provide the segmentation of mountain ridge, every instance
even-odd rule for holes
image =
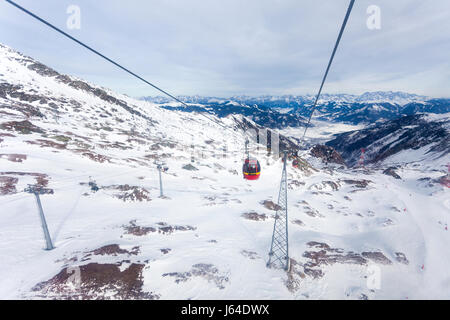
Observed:
[[[450,99],[440,98],[438,99],[400,92],[368,92],[359,96],[343,94],[339,95],[322,95],[314,114],[313,119],[347,123],[356,125],[396,119],[406,115],[414,114],[418,112],[442,114],[450,111]],[[304,127],[311,113],[314,96],[263,96],[255,98],[244,96],[225,99],[195,96],[191,97],[181,96],[179,98],[190,105],[186,108],[171,102],[167,99],[162,97],[141,99],[157,103],[167,108],[187,112],[195,111],[213,114],[219,117],[224,117],[230,114],[242,114],[250,118],[260,125],[271,128],[282,129],[288,127]]]
[[[443,97],[431,97],[400,91],[368,91],[359,95],[343,93],[332,94],[326,93],[322,93],[319,101],[353,102],[398,102],[403,101],[407,103],[415,101],[425,101],[433,99],[446,99]],[[238,95],[227,97],[203,96],[197,95],[189,96],[179,95],[177,97],[188,103],[204,103],[208,101],[215,101],[225,103],[230,101],[243,102],[253,101],[256,102],[278,101],[293,102],[305,102],[312,103],[315,101],[316,95],[308,94],[303,95],[264,95],[254,96]],[[161,103],[167,103],[172,101],[166,97],[160,96],[147,96],[145,97],[140,97],[141,100],[158,101]]]

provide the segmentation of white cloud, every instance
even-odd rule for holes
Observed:
[[[130,0],[126,2],[119,0],[50,0],[44,1],[16,0],[22,5],[64,28],[67,6],[75,4],[81,7],[81,30],[69,32],[174,94],[195,94],[225,96],[239,94],[316,93],[348,5],[349,0],[249,0],[245,1],[197,0],[182,1],[176,0]],[[448,53],[450,49],[450,2],[446,0],[423,1],[419,0],[357,0],[324,90],[354,93],[377,90],[402,90],[436,96],[448,96]],[[134,96],[159,94],[74,44],[5,3],[0,2],[0,41],[36,58],[60,71],[80,76]],[[381,8],[381,30],[368,30],[366,26],[367,7],[374,4]]]

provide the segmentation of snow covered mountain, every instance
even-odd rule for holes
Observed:
[[[381,91],[376,92],[366,92],[360,95],[346,94],[331,94],[323,93],[320,98],[320,102],[353,103],[378,103],[382,102],[403,105],[413,102],[421,102],[430,100],[432,98],[403,92]],[[229,98],[207,97],[198,96],[198,95],[196,96],[179,96],[179,98],[188,103],[197,103],[201,104],[216,103],[226,104],[232,101],[243,104],[252,105],[256,104],[277,103],[296,103],[298,104],[305,103],[311,104],[315,101],[316,95],[290,95],[274,96],[268,95],[256,97],[246,96],[233,96]],[[159,104],[171,102],[169,98],[158,96],[155,97],[149,96],[141,99],[161,103]]]
[[[357,124],[368,124],[379,121],[398,119],[402,116],[415,114],[418,112],[440,114],[450,112],[450,99],[434,99],[422,96],[400,92],[367,92],[361,95],[338,94],[334,95],[322,93],[314,118],[320,120]],[[189,112],[205,112],[222,117],[239,114],[249,117],[258,124],[265,127],[280,129],[305,126],[306,120],[311,112],[315,97],[311,95],[301,96],[290,96],[263,96],[259,97],[237,96],[225,99],[210,97],[188,97],[184,96],[179,98],[186,102],[196,104],[189,108],[178,108],[178,110]],[[163,104],[169,104],[166,108],[171,108],[169,99],[159,97],[146,97],[142,100]]]
[[[196,103],[187,107],[183,106],[176,106],[178,107],[164,105],[163,107],[169,110],[175,110],[185,112],[194,112],[211,114],[221,118],[227,117],[231,115],[238,116],[243,116],[251,120],[260,126],[273,129],[280,129],[288,127],[297,127],[306,125],[307,121],[303,116],[281,112],[270,108],[260,108],[258,105],[250,106],[230,102],[225,104],[219,103],[210,103],[206,105]]]
[[[5,46],[0,45],[0,242],[0,299],[259,299],[389,299],[450,298],[450,279],[448,247],[450,243],[448,189],[441,182],[446,175],[447,156],[400,164],[395,170],[401,179],[384,174],[387,167],[369,166],[355,169],[325,161],[319,153],[300,152],[299,167],[288,166],[288,202],[291,269],[287,272],[266,267],[273,228],[282,162],[261,145],[252,144],[250,152],[262,165],[261,179],[250,182],[242,179],[244,129],[260,128],[252,120],[240,114],[217,116],[180,111],[177,104],[164,105],[133,99],[56,71]],[[50,189],[53,193],[40,196],[55,249],[46,252],[34,196],[23,191],[29,183]],[[162,174],[164,196],[160,198],[159,179],[155,161],[164,162],[169,169]],[[295,150],[294,138],[282,137],[282,149]]]
[[[385,122],[371,126],[362,130],[352,131],[337,135],[336,138],[328,142],[327,145],[332,146],[342,154],[349,164],[354,165],[359,161],[361,154],[361,149],[365,149],[365,159],[366,163],[378,163],[387,159],[389,162],[398,161],[405,163],[416,161],[422,161],[428,159],[449,157],[450,151],[450,113],[440,115],[429,115],[421,114],[406,116],[399,119]]]

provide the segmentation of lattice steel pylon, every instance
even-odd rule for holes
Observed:
[[[285,151],[283,158],[283,168],[278,201],[278,209],[276,213],[271,246],[269,254],[269,260],[267,263],[267,267],[281,267],[288,272],[290,259],[289,259],[288,236],[288,221],[287,198],[287,173],[286,168],[287,158],[287,154]]]

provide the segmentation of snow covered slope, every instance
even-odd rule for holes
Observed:
[[[291,270],[287,272],[265,267],[272,233],[282,162],[267,155],[267,150],[253,146],[251,152],[262,164],[262,175],[259,181],[247,182],[241,178],[244,133],[239,128],[251,122],[241,117],[206,118],[196,114],[164,109],[153,103],[138,101],[57,72],[4,46],[0,46],[0,241],[0,298],[150,299],[331,299],[379,299],[450,298],[449,214],[450,206],[448,189],[437,181],[446,173],[444,158],[432,163],[406,164],[396,170],[401,180],[382,174],[384,168],[351,169],[325,165],[305,151],[299,168],[288,167]],[[34,196],[21,192],[28,184],[39,184],[55,191],[41,198],[55,249],[46,252]],[[170,170],[163,174],[164,197],[159,197],[159,180],[154,160],[164,161]],[[100,189],[96,192],[87,184],[94,181]]]
[[[382,161],[393,163],[408,163],[416,161],[424,162],[431,160],[440,158],[449,160],[450,150],[450,113],[440,115],[420,114],[406,116],[399,119],[384,122],[362,129],[348,132],[336,135],[336,138],[326,143],[340,152],[350,165],[355,165],[359,160],[361,153],[361,148],[365,148],[365,159],[366,163],[378,163]]]

